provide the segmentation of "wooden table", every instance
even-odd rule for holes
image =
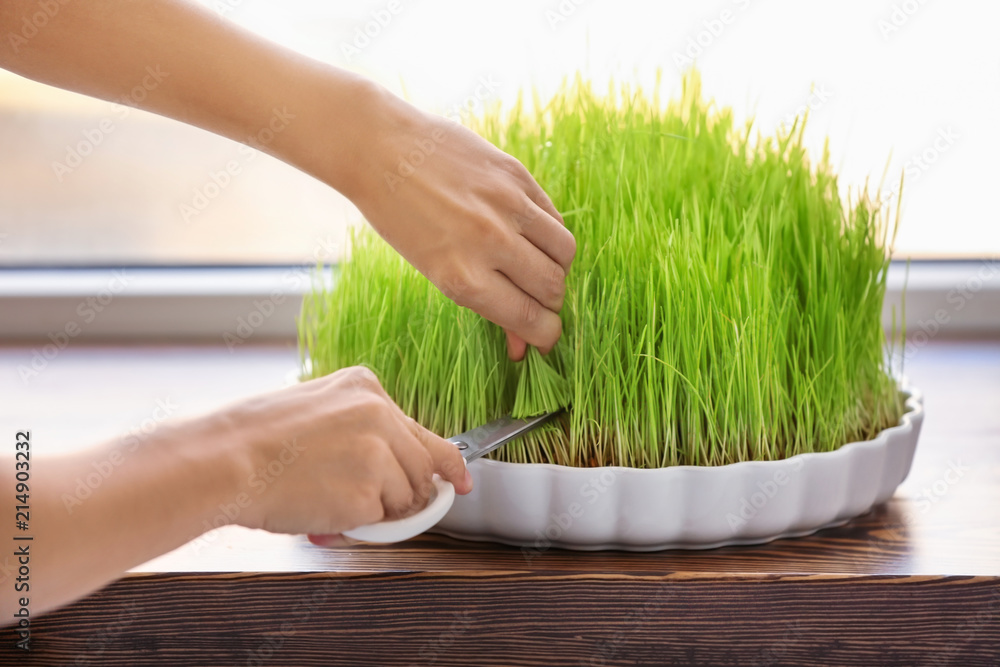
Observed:
[[[227,527],[146,564],[100,592],[34,622],[32,654],[16,664],[143,665],[147,664],[346,665],[917,665],[999,665],[1000,656],[1000,341],[934,341],[908,358],[906,372],[925,393],[927,418],[911,474],[889,503],[848,524],[811,537],[781,540],[762,546],[651,553],[582,553],[552,550],[528,560],[519,549],[429,535],[395,546],[324,550],[300,538]],[[70,447],[114,433],[146,416],[156,398],[175,397],[180,413],[201,411],[242,395],[282,384],[296,360],[291,346],[246,346],[231,355],[223,348],[69,348],[28,386],[6,373],[0,389],[22,422],[32,425],[34,442]],[[30,348],[0,348],[3,369],[30,357]],[[13,660],[4,640],[0,662]]]

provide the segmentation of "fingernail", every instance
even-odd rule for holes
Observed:
[[[470,488],[472,487],[473,483],[471,472],[466,469],[465,476],[465,485]]]

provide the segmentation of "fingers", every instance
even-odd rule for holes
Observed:
[[[398,417],[415,439],[415,446],[421,456],[412,458],[419,458],[421,466],[418,475],[421,482],[426,484],[426,492],[421,494],[421,506],[428,499],[433,485],[432,478],[433,471],[440,473],[442,478],[452,483],[459,494],[469,493],[472,487],[471,475],[468,473],[464,459],[456,446],[420,425],[417,421],[409,417],[386,395]]]
[[[384,464],[381,497],[386,516],[398,518],[418,510],[425,506],[433,488],[432,476],[434,469],[434,461],[417,435],[418,425],[403,413],[372,374],[373,381],[368,383],[366,389],[376,395],[383,402],[385,418],[379,420],[379,435],[391,452],[390,460]]]
[[[563,218],[556,208],[548,195],[544,190],[537,182],[526,167],[519,160],[513,159],[517,166],[513,171],[519,178],[522,186],[525,192],[535,204],[554,218],[561,224],[564,224]]]
[[[401,462],[398,458],[397,447],[392,447],[394,456],[387,456],[382,463],[380,500],[384,509],[385,519],[397,519],[422,508],[417,499],[417,494]]]
[[[512,282],[505,274],[498,271],[490,271],[484,276],[482,287],[468,306],[488,319],[514,334],[527,343],[535,346],[544,354],[548,353],[561,335],[562,325],[560,318],[554,311],[548,309]]]
[[[443,294],[460,305],[471,309],[528,344],[536,346],[544,354],[551,350],[561,334],[562,326],[559,316],[515,284],[501,270],[466,268],[456,263],[448,264],[448,273],[443,271],[437,275],[435,282]],[[510,353],[518,350],[509,348]]]
[[[429,498],[432,486],[432,460],[413,433],[408,419],[390,398],[374,373],[363,367],[346,368],[336,373],[354,391],[359,391],[370,400],[365,426],[376,439],[372,446],[379,447],[378,442],[384,443],[388,451],[373,452],[377,469],[373,471],[379,481],[379,495],[386,517],[395,518],[421,508]]]
[[[405,474],[412,490],[411,510],[416,511],[425,506],[433,489],[432,475],[435,469],[435,463],[422,441],[418,437],[418,431],[422,429],[416,422],[408,417],[386,396],[385,398],[391,405],[399,425],[398,432],[388,437],[388,443],[395,457]]]
[[[556,313],[562,308],[566,285],[565,281],[566,275],[564,268],[523,237],[515,236],[513,253],[498,268],[513,283],[548,309]]]
[[[460,452],[455,445],[425,428],[404,413],[379,383],[376,390],[390,407],[398,422],[403,428],[405,434],[391,441],[393,450],[405,470],[416,496],[415,510],[425,505],[433,487],[432,476],[434,472],[439,472],[444,479],[452,483],[459,494],[469,493],[472,487],[472,481]]]
[[[562,223],[562,219],[547,196],[535,182],[531,180],[540,202],[530,199],[526,200],[522,214],[514,217],[520,232],[509,255],[501,260],[500,270],[507,279],[524,293],[508,292],[506,296],[518,309],[513,312],[510,326],[506,326],[508,357],[516,362],[524,358],[528,342],[538,347],[543,354],[549,351],[561,333],[561,322],[556,328],[553,318],[543,313],[533,339],[530,331],[535,315],[532,299],[556,315],[562,309],[566,288],[566,275],[576,254],[576,241],[572,234]],[[482,313],[494,322],[499,320]]]
[[[564,273],[568,273],[576,252],[576,241],[572,234],[563,224],[562,219],[546,195],[542,192],[548,207],[541,206],[533,199],[526,200],[522,213],[515,218],[522,236],[562,267]]]

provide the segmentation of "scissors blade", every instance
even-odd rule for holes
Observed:
[[[475,460],[549,421],[562,411],[557,411],[526,419],[516,419],[506,416],[448,439],[462,450],[463,457],[469,462]]]

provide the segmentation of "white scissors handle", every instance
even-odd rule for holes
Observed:
[[[423,533],[438,523],[448,512],[455,500],[455,490],[452,484],[435,474],[433,478],[434,488],[430,501],[420,512],[399,519],[383,521],[358,527],[341,533],[346,537],[357,540],[374,543],[392,543],[406,540]]]
[[[354,528],[342,533],[345,537],[370,543],[392,543],[407,540],[426,531],[438,523],[447,513],[455,501],[455,490],[452,484],[435,474],[433,478],[434,490],[428,504],[420,512],[395,520],[387,520]],[[548,421],[557,415],[558,411],[527,419],[514,419],[507,416],[448,439],[462,451],[463,459],[468,463],[492,451]]]

